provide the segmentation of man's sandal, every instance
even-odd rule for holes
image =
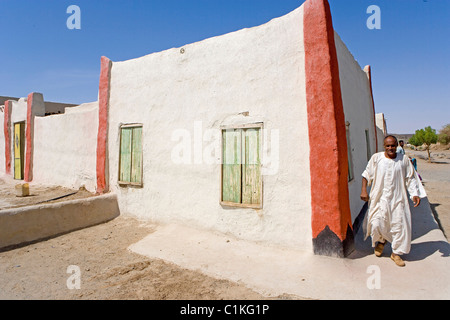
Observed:
[[[400,256],[391,254],[391,258],[395,263],[397,266],[404,267],[405,265],[405,263]]]
[[[384,243],[380,242],[378,242],[376,246],[374,251],[376,256],[379,257],[381,256],[385,245],[385,241]]]

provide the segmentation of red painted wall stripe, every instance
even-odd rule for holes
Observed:
[[[5,173],[10,175],[11,171],[11,134],[10,136],[11,125],[10,121],[11,117],[11,102],[9,101],[5,101],[4,110],[4,127],[5,149]]]
[[[307,105],[310,149],[312,223],[313,239],[327,226],[343,241],[346,237],[347,228],[352,226],[349,200],[348,183],[348,166],[345,121],[340,84],[339,69],[334,37],[334,32],[329,4],[327,0],[308,0],[304,5],[304,33],[306,84]]]
[[[112,63],[110,59],[103,57],[101,59],[101,68],[99,86],[99,122],[97,142],[97,161],[96,165],[97,185],[97,193],[103,193],[107,192],[109,188],[107,179],[107,160],[106,162],[107,152],[108,117],[110,86],[111,67]]]
[[[364,69],[364,70],[367,74],[369,83],[371,99],[373,108],[373,120],[374,124],[375,142],[376,146],[375,151],[378,152],[378,139],[377,135],[376,116],[374,102],[372,85],[371,68],[370,64],[369,66],[368,64]]]
[[[26,152],[25,157],[24,180],[26,182],[32,182],[32,171],[33,149],[33,139],[34,117],[32,111],[34,94],[30,93],[27,98],[27,109],[26,132]]]

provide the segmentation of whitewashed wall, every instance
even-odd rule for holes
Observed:
[[[6,173],[5,170],[5,146],[4,127],[4,115],[5,115],[4,111],[1,111],[2,110],[4,110],[4,105],[0,106],[0,153],[0,176],[4,175]]]
[[[161,223],[177,223],[231,234],[239,238],[297,248],[311,249],[311,212],[308,133],[306,104],[303,35],[303,6],[289,14],[258,27],[247,29],[132,60],[113,63],[111,74],[109,141],[110,188],[118,194],[121,212]],[[222,207],[219,202],[221,186],[220,141],[213,145],[207,136],[211,131],[219,132],[221,125],[253,122],[262,121],[270,138],[279,138],[277,155],[279,162],[266,163],[266,169],[272,174],[263,176],[263,210]],[[128,123],[143,123],[143,188],[118,186],[119,126]],[[172,153],[180,144],[181,134],[190,135],[190,164],[178,164],[173,161]],[[212,147],[218,147],[219,152],[214,154],[215,164],[210,164],[194,150],[208,150]],[[238,114],[249,111],[249,117]]]
[[[361,175],[367,165],[367,151],[365,130],[369,130],[370,144],[370,149],[372,154],[376,152],[374,114],[369,80],[366,74],[350,52],[337,33],[335,33],[335,39],[338,58],[340,79],[345,118],[350,124],[349,129],[354,178],[349,184],[350,205],[353,222],[355,220],[364,204],[360,198],[361,190]]]
[[[84,185],[88,191],[94,192],[96,188],[96,156],[98,125],[98,102],[83,104],[77,107],[66,108],[64,114],[53,115],[44,117],[36,117],[34,128],[34,153],[33,176],[33,183],[37,183],[49,185],[57,185],[65,187],[78,189],[80,186]]]
[[[14,131],[13,132],[14,124],[15,123],[25,121],[27,120],[27,98],[21,98],[17,101],[15,101],[11,100],[10,104],[11,108],[11,135],[13,135]]]
[[[378,148],[379,151],[384,151],[384,139],[387,135],[387,127],[385,119],[383,113],[377,113],[376,116],[376,120]]]

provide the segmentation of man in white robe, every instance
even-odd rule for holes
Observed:
[[[375,255],[381,256],[386,241],[391,242],[392,252],[391,258],[398,266],[404,266],[405,264],[400,255],[409,253],[411,246],[411,215],[408,198],[408,192],[416,208],[420,203],[420,197],[424,195],[424,190],[417,178],[414,168],[408,157],[403,154],[396,152],[398,144],[397,139],[393,136],[387,136],[384,141],[384,145],[385,151],[374,154],[371,158],[365,170],[362,175],[362,184],[361,199],[368,202],[368,212],[364,222],[365,240],[370,235],[372,239],[372,246],[375,247]],[[370,197],[367,192],[367,186],[371,186]]]

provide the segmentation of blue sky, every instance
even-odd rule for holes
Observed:
[[[0,0],[0,38],[2,42],[0,53],[0,95],[22,97],[33,91],[43,93],[45,100],[72,103],[90,102],[97,100],[100,58],[103,54],[114,61],[126,60],[245,28],[260,25],[272,19],[288,13],[301,5],[304,0],[89,0]],[[333,17],[334,27],[361,66],[371,64],[376,112],[384,112],[387,120],[390,133],[412,133],[417,129],[430,125],[438,130],[450,122],[450,0],[329,0]],[[69,30],[65,24],[70,15],[66,11],[71,4],[81,8],[81,30]],[[369,30],[365,24],[370,15],[366,11],[370,5],[377,5],[381,10],[381,29]]]

